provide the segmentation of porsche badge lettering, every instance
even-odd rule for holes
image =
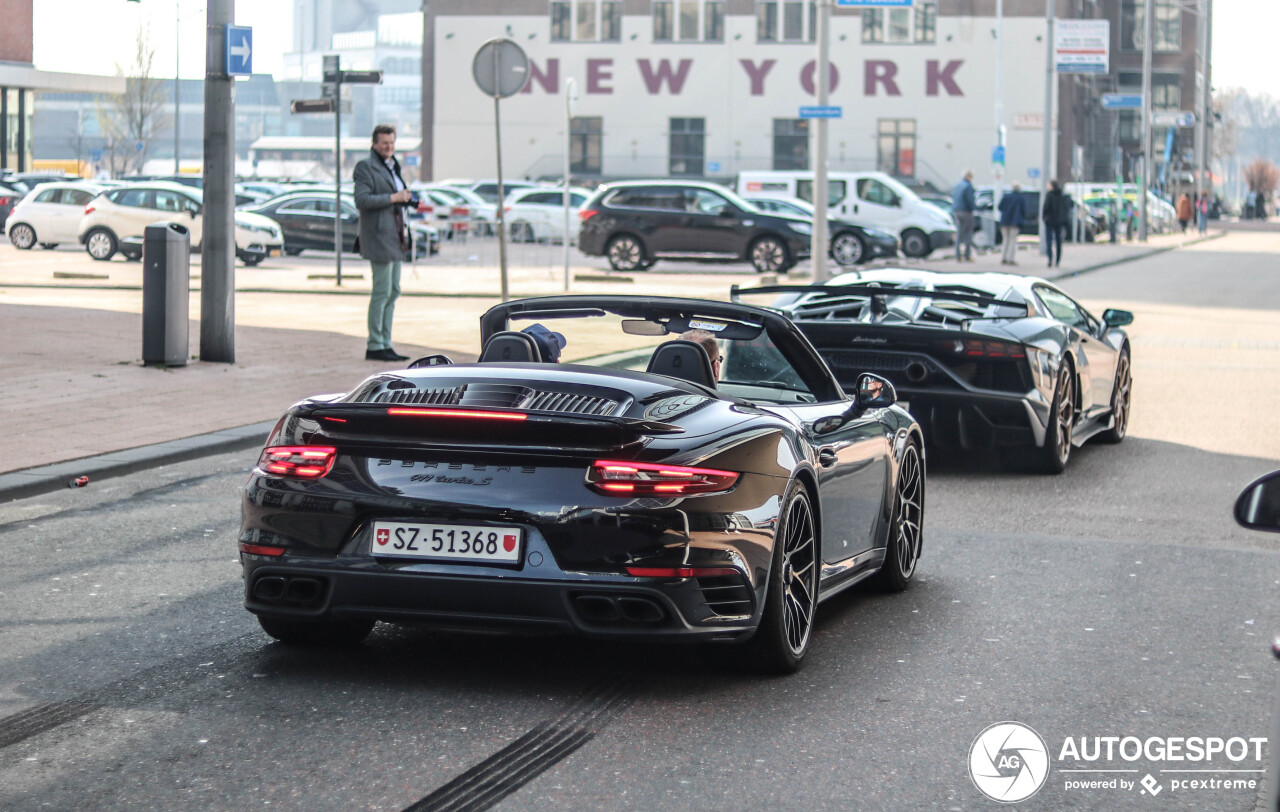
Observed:
[[[458,471],[467,470],[473,473],[505,473],[518,472],[524,474],[536,474],[536,466],[517,466],[503,465],[495,466],[454,463],[446,463],[406,460],[379,459],[375,465],[380,468],[392,466],[398,462],[401,469],[421,468],[427,470],[437,470],[443,468],[450,471]],[[447,477],[439,477],[435,481],[444,481]]]

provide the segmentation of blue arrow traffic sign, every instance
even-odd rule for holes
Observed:
[[[226,75],[231,76],[248,76],[252,74],[252,27],[229,25],[226,28]]]
[[[1141,109],[1143,102],[1142,94],[1109,93],[1101,95],[1101,105],[1104,110],[1124,110]]]
[[[816,118],[833,119],[837,119],[842,118],[842,107],[834,105],[820,106],[801,106],[799,109],[799,117],[803,119],[812,119]]]
[[[996,146],[992,148],[991,159],[991,163],[1003,166],[1006,161],[1006,150],[1004,146]]]

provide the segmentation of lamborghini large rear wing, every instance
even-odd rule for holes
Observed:
[[[811,293],[820,294],[820,298],[843,298],[856,297],[879,298],[907,297],[961,301],[987,306],[999,306],[1021,309],[1027,317],[1035,314],[1030,302],[1001,299],[992,295],[941,290],[929,290],[913,288],[886,287],[871,285],[768,285],[743,288],[734,284],[731,288],[731,301],[739,302],[741,294],[788,293]]]

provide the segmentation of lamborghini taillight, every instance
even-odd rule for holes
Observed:
[[[259,469],[272,475],[307,479],[316,479],[324,476],[330,472],[336,459],[336,448],[321,446],[277,446],[264,449],[258,464]]]
[[[588,486],[603,494],[629,497],[644,496],[680,496],[723,492],[733,487],[740,475],[735,472],[702,468],[622,461],[597,460],[590,467],[587,476]]]

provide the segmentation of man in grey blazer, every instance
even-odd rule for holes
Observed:
[[[394,127],[380,124],[373,129],[371,155],[357,164],[354,170],[354,195],[359,214],[359,248],[361,256],[371,262],[372,288],[368,317],[367,360],[390,361],[407,361],[407,356],[398,354],[391,346],[391,331],[395,303],[400,294],[401,262],[408,247],[408,237],[404,207],[411,202],[412,195],[401,176],[399,162],[394,158],[396,133]]]

